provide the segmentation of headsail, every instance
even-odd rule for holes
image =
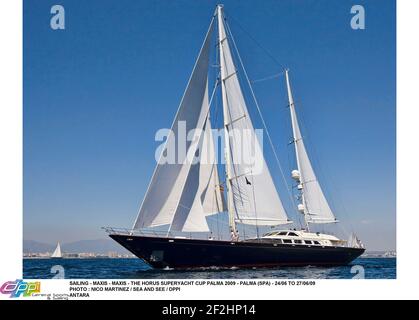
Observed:
[[[191,147],[191,155],[198,149],[200,154],[198,162],[191,165],[183,190],[180,200],[171,225],[171,230],[189,232],[208,232],[209,228],[207,223],[205,217],[209,215],[225,211],[225,206],[223,196],[221,192],[215,156],[215,152],[210,120],[207,118],[204,129],[198,139],[197,149]]]
[[[314,172],[305,147],[303,138],[301,134],[293,100],[289,79],[288,71],[286,71],[286,79],[291,117],[298,169],[300,174],[299,180],[302,187],[302,197],[306,221],[312,223],[333,223],[337,221],[326,199]]]
[[[233,60],[225,28],[221,7],[218,10],[219,43],[224,115],[224,125],[228,135],[226,143],[228,163],[226,163],[230,189],[229,208],[235,215],[236,221],[240,223],[258,225],[276,225],[290,223],[276,189],[264,158],[261,146],[256,136],[254,128],[247,109]]]
[[[192,197],[190,190],[194,187],[198,188],[198,185],[192,186],[192,177],[201,174],[202,170],[212,170],[213,174],[218,174],[210,167],[200,168],[187,161],[186,155],[194,152],[198,145],[191,141],[185,141],[185,155],[181,155],[176,147],[176,163],[158,163],[149,186],[133,228],[135,229],[173,224],[172,230],[181,230],[185,227],[190,231],[205,231],[209,228],[204,224],[205,216],[198,224],[196,219],[188,220],[186,216],[191,210],[192,206],[187,206],[195,203],[186,197]],[[207,79],[209,63],[210,42],[213,28],[213,18],[195,65],[171,129],[171,133],[167,139],[165,149],[170,145],[174,145],[179,141],[177,137],[179,126],[183,125],[186,133],[196,129],[203,130],[208,114],[208,83]],[[217,192],[217,199],[222,198],[219,189],[206,191],[209,192]],[[196,229],[192,230],[195,223]],[[206,206],[204,202],[203,211]]]

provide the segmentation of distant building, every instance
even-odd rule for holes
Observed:
[[[136,258],[136,256],[132,254],[128,253],[123,254],[113,251],[109,251],[109,252],[105,254],[101,254],[92,252],[74,253],[67,253],[63,254],[64,259],[65,258],[71,258],[73,259],[78,258],[82,259],[105,258]],[[39,259],[50,258],[51,254],[50,252],[40,253],[23,252],[23,258],[28,259],[32,258],[37,259],[35,258]]]
[[[89,252],[87,253],[80,253],[78,254],[79,258],[95,258],[96,256],[96,254],[94,253]]]
[[[383,255],[383,257],[394,258],[397,256],[396,253],[396,251],[387,251],[389,252],[385,252]]]

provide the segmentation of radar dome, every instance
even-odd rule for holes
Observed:
[[[291,177],[295,180],[298,180],[296,181],[300,180],[300,172],[297,170],[293,170],[291,173]]]

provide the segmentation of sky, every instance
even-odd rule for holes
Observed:
[[[153,1],[121,0],[59,1],[65,7],[65,30],[52,30],[50,26],[50,9],[57,1],[26,1],[24,8],[24,238],[49,243],[105,238],[102,226],[131,227],[155,166],[154,153],[159,144],[153,139],[157,129],[170,127],[206,32],[217,1],[167,0]],[[353,30],[350,26],[352,1],[317,0],[249,1],[224,1],[226,16],[251,79],[256,80],[280,73],[284,67],[289,68],[295,103],[316,172],[342,228],[356,232],[369,250],[393,250],[396,246],[396,54],[395,1],[357,1],[366,8],[366,30]],[[276,78],[254,83],[254,88],[285,173],[295,169],[293,150],[288,144],[291,133],[284,78]],[[278,168],[272,166],[271,171],[281,197],[285,203],[287,199]],[[254,108],[248,106],[256,128],[263,127]],[[268,164],[274,163],[265,135],[264,142]]]

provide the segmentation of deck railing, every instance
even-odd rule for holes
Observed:
[[[149,229],[131,229],[125,228],[105,227],[101,227],[110,235],[114,234],[138,236],[158,237],[173,238],[201,239],[226,240],[221,237],[214,237],[213,233],[208,232],[204,233],[187,233],[183,232],[161,231]]]

